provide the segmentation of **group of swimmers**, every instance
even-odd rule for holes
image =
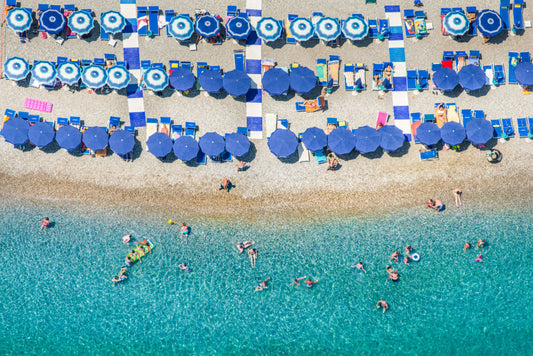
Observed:
[[[483,249],[485,245],[485,239],[480,239],[477,241],[476,248],[479,249],[483,250]],[[470,242],[466,242],[463,248],[464,252],[465,251],[473,247],[471,243]],[[482,254],[478,254],[476,258],[476,262],[484,262]]]
[[[123,282],[128,278],[126,274],[128,267],[131,267],[131,263],[137,261],[137,260],[142,263],[142,257],[147,253],[151,251],[150,243],[146,240],[138,242],[136,240],[137,247],[129,252],[125,259],[124,266],[122,266],[118,276],[114,276],[112,279],[113,283]],[[129,243],[130,239],[131,239],[132,235],[126,235],[122,237],[123,243]],[[144,253],[139,253],[136,249],[140,247]]]

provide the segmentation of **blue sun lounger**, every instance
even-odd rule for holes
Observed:
[[[345,90],[347,91],[351,91],[355,90],[355,65],[353,64],[346,64],[345,62],[344,68],[344,72]]]
[[[175,17],[175,11],[173,10],[165,10],[165,21],[167,22],[166,31],[167,37],[172,37],[172,35],[170,33],[168,23],[173,19],[171,18]]]
[[[523,12],[524,0],[514,0],[513,13],[513,31],[515,32],[518,30],[522,30],[524,29],[523,16]]]
[[[462,121],[463,127],[466,127],[466,124],[471,121],[472,116],[471,109],[462,109],[461,111]]]
[[[319,85],[324,86],[326,86],[328,81],[328,73],[327,60],[324,58],[318,58],[316,61],[316,72],[319,84]]]
[[[531,118],[528,118],[529,128],[530,138],[533,138],[533,117],[529,117]]]
[[[406,37],[414,37],[416,36],[416,32],[414,20],[415,16],[415,11],[412,9],[404,9],[404,13],[403,20],[405,32]]]
[[[200,148],[198,151],[196,162],[198,164],[206,165],[207,163],[207,161],[205,153],[204,154]]]
[[[501,124],[500,119],[494,119],[490,121],[493,127],[493,137],[496,138],[502,138],[503,136],[503,132]]]
[[[515,77],[514,70],[515,66],[520,62],[520,58],[518,53],[516,52],[509,52],[509,64],[508,71],[509,69],[508,79],[508,83],[511,84],[516,84],[518,83]]]
[[[148,33],[148,7],[144,6],[140,6],[138,7],[137,8],[137,31],[138,35],[142,36],[146,36]]]
[[[29,120],[30,125],[40,122],[40,116],[38,115],[29,115],[28,122]]]
[[[504,118],[506,119],[502,119],[502,123],[503,129],[504,134],[508,136],[509,137],[514,137],[515,135],[514,129],[513,127],[511,118]]]
[[[377,84],[374,79],[375,74],[376,75],[378,75],[381,77],[384,67],[385,66],[381,63],[379,64],[375,63],[373,64],[372,81],[372,90],[377,91],[381,90],[381,89]]]
[[[288,44],[296,44],[296,40],[292,35],[289,29],[291,21],[292,21],[298,17],[298,15],[294,14],[288,14],[288,19],[285,26],[286,42]]]
[[[436,149],[432,149],[434,150],[425,151],[421,151],[420,154],[420,158],[422,161],[426,161],[437,160],[438,158],[438,153]]]
[[[182,136],[182,134],[183,130],[182,125],[173,124],[172,126],[171,124],[171,139],[174,141],[178,138]]]
[[[485,118],[485,114],[483,110],[474,110],[474,118],[479,119],[483,119]]]
[[[407,73],[407,90],[414,90],[418,89],[417,86],[417,82],[418,74],[416,70],[408,70]]]
[[[421,91],[422,90],[426,90],[428,89],[428,85],[429,73],[427,70],[418,70],[418,82],[417,89]]]
[[[390,37],[390,33],[389,20],[387,19],[379,19],[379,31],[378,38],[381,40],[387,39]]]
[[[517,122],[518,132],[520,138],[528,137],[529,130],[528,130],[526,118],[517,118]]]
[[[467,35],[472,36],[476,36],[477,34],[477,28],[475,20],[474,22],[471,22],[470,25]],[[474,14],[476,18],[477,16],[477,8],[474,6],[467,6],[466,9],[467,14]]]
[[[120,127],[120,117],[112,116],[110,116],[108,128],[111,129],[112,129],[114,125],[116,129],[119,129]]]
[[[368,36],[373,39],[376,38],[378,38],[379,34],[379,32],[378,21],[375,19],[369,19],[368,22],[368,28],[369,26],[368,32]]]
[[[195,122],[186,122],[185,125],[185,130],[184,134],[185,136],[189,136],[195,139],[196,127],[197,129],[196,124]]]
[[[523,62],[531,62],[531,60],[530,53],[528,52],[520,52],[520,61]]]
[[[159,27],[158,18],[159,10],[159,6],[149,6],[148,21],[149,32],[150,32],[152,36],[159,36]]]
[[[241,50],[236,50],[238,51],[234,51],[234,62],[235,68],[236,70],[245,71],[245,63],[244,52]]]
[[[509,17],[510,9],[510,0],[501,0],[500,3],[500,15],[503,21],[504,29],[509,31],[510,27],[510,15]]]
[[[493,84],[496,85],[500,85],[505,84],[505,78],[503,65],[496,65],[495,63],[494,67],[494,71]]]
[[[321,149],[317,151],[314,151],[314,155],[316,160],[318,164],[321,164],[327,162],[327,159],[325,154],[324,149]]]
[[[416,112],[412,112],[414,113],[411,113],[411,118],[413,125],[416,121],[417,122],[421,121],[421,113]],[[412,132],[414,140],[414,143],[419,144],[417,143],[421,143],[420,142],[417,137],[415,134],[414,136],[414,132]]]
[[[29,112],[19,111],[18,113],[18,117],[22,119],[29,120]]]

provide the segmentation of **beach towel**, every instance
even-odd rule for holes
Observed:
[[[423,36],[427,35],[427,33],[426,22],[424,18],[418,18],[414,20],[416,36],[417,35]]]
[[[376,123],[376,129],[378,129],[386,125],[387,123],[388,118],[389,114],[384,112],[378,112],[378,115]]]
[[[406,33],[407,37],[414,36],[416,33],[415,22],[413,18],[404,18],[404,21]]]
[[[365,69],[358,69],[355,75],[355,83],[356,89],[357,89],[361,90],[365,88],[366,83],[365,78]]]
[[[460,120],[458,114],[456,105],[450,104],[449,104],[447,108],[447,119],[449,122],[453,121],[459,123],[460,123]]]
[[[355,83],[354,73],[352,72],[344,72],[345,82],[346,86],[350,87],[354,87]]]
[[[137,19],[137,31],[138,31],[144,27],[147,27],[148,25],[148,18],[147,16],[143,16],[138,18]]]
[[[330,86],[330,82],[333,86],[338,86],[339,84],[339,77],[340,61],[338,60],[331,60],[329,61],[328,62],[328,87]]]
[[[439,110],[437,106],[435,109],[435,117],[437,126],[440,128],[448,121],[447,116],[447,111],[448,110],[444,109],[444,113],[441,118],[438,113]]]
[[[25,100],[24,107],[28,109],[46,112],[51,112],[53,107],[53,104],[49,102],[42,101],[34,99],[26,98]]]
[[[271,134],[276,130],[277,122],[277,115],[275,114],[265,114],[265,120],[266,134],[267,138],[270,138]]]

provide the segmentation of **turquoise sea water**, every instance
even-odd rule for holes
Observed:
[[[376,218],[352,217],[312,223],[294,222],[282,226],[233,224],[229,222],[195,222],[189,239],[180,237],[176,226],[170,228],[165,220],[130,218],[108,211],[94,211],[89,214],[80,211],[18,206],[2,208],[0,219],[0,278],[2,282],[0,298],[0,339],[2,354],[98,354],[103,355],[150,354],[325,354],[348,355],[358,354],[477,355],[481,354],[526,355],[533,349],[533,313],[532,280],[529,265],[533,256],[531,211],[493,211],[477,212],[450,208],[439,215],[419,208]],[[129,232],[139,239],[150,238],[156,245],[154,251],[132,267],[125,283],[115,286],[109,280],[118,273],[128,249],[120,237]],[[385,267],[392,252],[411,244],[422,259],[407,266],[397,262],[391,264],[400,271],[400,283],[387,281]],[[253,239],[259,252],[256,269],[252,269],[246,253],[238,255],[235,242]],[[475,262],[477,250],[462,251],[464,241],[476,242],[479,237],[487,239],[488,245],[483,251],[484,263]],[[291,279],[306,275],[320,281],[311,289],[290,287]],[[47,231],[39,231],[40,219],[47,214],[56,225]],[[267,291],[253,293],[255,286],[269,275],[272,279]],[[386,314],[374,309],[378,299],[386,299],[391,307]],[[358,273],[349,265],[363,261],[369,274]],[[177,267],[182,262],[188,263],[193,272],[184,272]]]

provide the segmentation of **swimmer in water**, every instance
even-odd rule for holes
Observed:
[[[120,271],[118,276],[113,277],[112,282],[115,283],[121,282],[127,279],[128,278],[126,275],[127,267],[122,267]]]
[[[50,221],[48,217],[44,217],[46,218],[43,218],[41,222],[41,226],[40,229],[43,230],[48,229],[46,228],[50,226]]]
[[[307,290],[308,290],[313,287],[313,285],[319,281],[319,280],[314,281],[309,278],[310,279],[307,279],[303,282],[306,284]]]
[[[412,251],[413,250],[412,246],[408,245],[410,246],[406,246],[405,249],[407,255],[409,255]]]
[[[356,264],[350,267],[352,268],[356,268],[361,271],[362,271],[366,274],[367,273],[363,266],[362,262],[360,262]]]
[[[189,228],[185,222],[183,222],[181,227],[180,230],[183,235],[183,236],[188,237],[189,233]]]
[[[408,255],[404,257],[402,261],[405,265],[409,265],[410,256]]]
[[[476,259],[476,262],[484,262],[482,258],[484,257],[480,254],[479,254]]]
[[[472,244],[468,242],[464,244],[463,250],[466,251],[468,249],[472,248]]]
[[[479,239],[477,242],[477,246],[478,250],[480,248],[483,250],[485,242],[485,240],[483,239]]]
[[[382,308],[384,314],[386,311],[389,307],[387,302],[383,300],[379,300],[376,305],[376,309]]]
[[[301,277],[294,279],[292,283],[290,284],[293,285],[300,286],[299,280],[307,278],[306,276],[302,277]]]
[[[145,252],[149,252],[151,249],[149,242],[146,240],[142,240],[144,241],[136,242],[135,242],[136,244],[144,246]]]
[[[250,249],[248,252],[249,257],[252,267],[253,268],[254,268],[256,264],[257,254],[258,254],[256,249]]]
[[[132,235],[130,234],[123,236],[122,239],[124,243],[129,243],[130,239],[131,241]]]
[[[399,279],[399,272],[398,274],[397,270],[393,270],[391,266],[387,265],[386,268],[387,272],[389,275],[389,279],[390,279],[395,282],[397,282]]]
[[[240,242],[236,244],[237,248],[239,250],[239,254],[240,253],[244,252],[244,250],[254,244],[254,242],[252,241],[243,241],[245,242]]]
[[[264,289],[268,289],[267,282],[267,281],[271,278],[269,277],[262,282],[258,284],[254,291],[255,292],[259,291],[263,291]]]
[[[400,252],[399,251],[395,251],[391,256],[390,258],[391,262],[392,260],[397,261],[399,260],[399,256]]]
[[[188,269],[188,265],[184,263],[183,263],[178,266],[178,267],[183,270],[187,270]]]

